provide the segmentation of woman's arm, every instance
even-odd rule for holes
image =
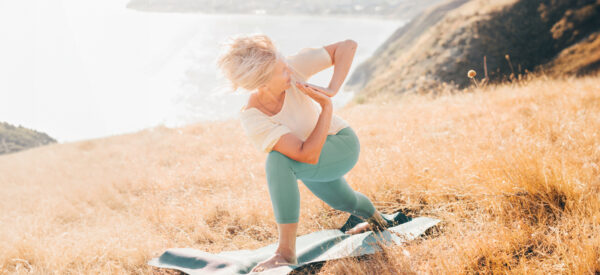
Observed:
[[[330,55],[331,58],[334,65],[334,72],[331,80],[327,88],[321,88],[315,85],[314,88],[320,88],[321,92],[325,93],[327,96],[332,97],[338,92],[342,85],[348,73],[352,63],[356,50],[357,46],[357,42],[348,38],[347,40],[338,42],[324,47]]]
[[[319,160],[322,148],[326,140],[333,113],[332,103],[330,98],[298,82],[294,84],[303,92],[309,96],[314,100],[321,105],[322,109],[315,127],[307,139],[303,142],[292,134],[283,135],[274,146],[272,150],[276,150],[289,157],[295,160],[312,164],[317,164]]]

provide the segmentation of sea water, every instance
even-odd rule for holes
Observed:
[[[175,127],[202,121],[232,119],[247,101],[248,93],[231,93],[225,80],[216,68],[216,59],[222,42],[229,36],[242,33],[263,33],[271,37],[283,55],[290,55],[305,47],[319,47],[350,38],[359,43],[348,78],[359,64],[367,59],[405,21],[347,17],[300,16],[259,14],[253,15],[141,12],[125,8],[127,1],[55,0],[31,0],[27,1],[0,1],[0,120],[44,132],[62,142],[82,140],[132,132],[160,125]],[[308,82],[327,87],[334,71],[332,67],[315,75]],[[344,91],[343,89],[333,98],[334,110],[343,106],[353,97],[353,92]]]

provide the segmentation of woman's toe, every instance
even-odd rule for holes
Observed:
[[[357,234],[366,231],[370,228],[370,225],[368,223],[364,222],[356,225],[351,229],[345,232],[347,234]]]
[[[259,272],[264,271],[264,266],[259,264],[260,265],[258,265],[251,270],[251,272]]]

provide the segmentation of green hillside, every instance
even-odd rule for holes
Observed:
[[[482,78],[484,74],[484,57],[486,57],[489,82],[510,80],[531,71],[545,71],[555,74],[587,74],[597,72],[600,62],[600,42],[598,33],[600,29],[600,1],[590,0],[541,0],[502,0],[498,1],[478,0],[449,0],[428,10],[394,33],[369,60],[359,66],[349,78],[346,89],[360,91],[355,100],[363,101],[379,93],[434,92],[453,87],[463,88],[470,83],[465,73],[470,69],[476,70]]]
[[[14,126],[5,122],[0,122],[0,155],[19,151],[35,147],[58,142],[44,133],[43,133],[30,129],[25,128],[21,126]]]

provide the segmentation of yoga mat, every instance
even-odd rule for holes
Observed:
[[[381,251],[378,242],[382,245],[390,245],[399,244],[416,238],[424,233],[428,229],[436,225],[440,220],[427,217],[410,218],[399,212],[391,214],[382,214],[382,216],[393,223],[382,232],[368,231],[352,235],[342,233],[358,224],[364,221],[358,217],[351,215],[344,225],[339,229],[324,230],[297,237],[296,244],[296,249],[298,264],[273,268],[260,272],[255,272],[251,274],[288,274],[294,270],[311,264],[322,263],[329,260],[372,254]],[[252,268],[257,264],[273,255],[277,247],[277,243],[254,250],[247,250],[225,251],[217,254],[213,254],[190,248],[175,248],[167,249],[160,257],[151,259],[148,264],[156,267],[174,269],[190,274],[215,274],[219,275],[232,274],[249,274]]]

